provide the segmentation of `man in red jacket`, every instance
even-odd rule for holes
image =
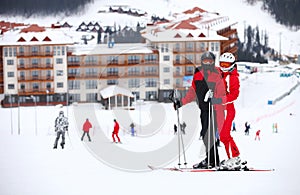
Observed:
[[[208,106],[216,103],[212,102],[217,98],[225,97],[225,87],[219,70],[215,66],[215,55],[210,52],[204,52],[201,57],[201,66],[196,68],[193,78],[192,85],[189,89],[186,95],[180,100],[176,100],[174,108],[178,108],[191,102],[196,99],[199,107],[201,111],[200,114],[200,118],[202,127],[200,135],[203,139],[204,144],[206,149],[206,158],[199,163],[195,164],[192,168],[199,169],[208,168],[212,167],[219,166],[219,161],[218,148],[216,147],[216,143],[215,136],[216,132],[222,128],[224,119],[224,106],[217,104],[213,106]],[[206,98],[207,94],[211,92],[212,97]]]
[[[118,143],[121,143],[120,139],[118,135],[119,131],[119,125],[117,121],[116,120],[115,118],[114,121],[114,129],[112,134],[113,142],[116,143],[117,143],[115,139],[115,135],[117,137],[118,141]]]
[[[81,140],[82,142],[86,133],[87,135],[87,136],[90,142],[91,142],[91,139],[89,133],[89,129],[92,128],[92,125],[88,119],[87,118],[84,124],[83,123],[83,128],[82,128],[84,132],[83,133],[82,138],[81,136]]]

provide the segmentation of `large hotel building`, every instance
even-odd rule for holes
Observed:
[[[199,66],[202,53],[206,51],[212,51],[216,56],[217,63],[221,52],[237,53],[237,30],[232,26],[236,25],[228,17],[206,11],[196,7],[174,16],[173,20],[148,24],[146,28],[140,32],[144,39],[144,43],[114,43],[113,34],[106,42],[99,44],[91,42],[84,44],[75,43],[74,36],[77,32],[72,32],[63,28],[49,28],[32,25],[19,26],[10,29],[0,35],[0,94],[3,94],[2,107],[8,107],[15,106],[68,104],[74,102],[92,102],[105,101],[100,92],[110,86],[116,86],[129,91],[138,99],[161,101],[166,101],[170,90],[176,88],[184,91],[187,86],[185,81],[193,75],[195,66]],[[129,105],[127,99],[117,95],[110,103]]]

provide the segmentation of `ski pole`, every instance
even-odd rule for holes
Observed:
[[[210,148],[211,150],[210,145],[211,137],[210,133],[211,134],[210,132],[211,126],[210,122],[211,124],[211,103],[209,99],[209,108],[208,123],[208,130],[207,128],[208,132],[208,145],[206,149],[207,151],[207,157],[208,159],[207,168],[209,168],[210,160]]]
[[[214,154],[215,168],[217,165],[217,161],[216,156],[217,158],[216,149],[216,136],[215,138],[216,133],[215,130],[214,111],[213,105],[211,105],[212,113],[212,120],[213,134],[213,140]]]

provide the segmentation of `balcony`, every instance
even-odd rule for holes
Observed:
[[[26,64],[22,64],[17,66],[18,70],[23,70],[38,69],[53,69],[53,64],[33,64],[29,65],[29,64],[24,65]]]
[[[17,52],[17,57],[28,57],[39,56],[43,57],[48,56],[53,56],[53,52]]]
[[[53,76],[20,76],[19,78],[18,76],[18,81],[28,82],[35,81],[52,81],[54,80]]]
[[[54,92],[54,88],[27,88],[29,89],[25,88],[27,89],[19,89],[18,91],[18,95],[40,95],[47,94],[46,90],[47,91],[48,89],[49,94],[53,94]]]

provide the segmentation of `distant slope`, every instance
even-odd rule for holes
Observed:
[[[170,17],[175,13],[182,12],[197,6],[208,11],[221,13],[220,14],[229,16],[232,20],[236,20],[238,22],[236,26],[239,34],[239,38],[243,41],[245,25],[246,26],[250,25],[254,27],[258,26],[262,31],[266,31],[269,35],[269,46],[277,51],[281,50],[281,53],[291,55],[300,54],[300,31],[294,32],[291,31],[282,25],[276,23],[275,19],[267,13],[261,10],[261,3],[251,6],[245,3],[244,0],[231,0],[225,4],[223,0],[196,0],[192,1],[172,0],[153,0],[149,1],[127,0],[121,0],[123,1],[115,0],[106,1],[100,0],[94,0],[94,2],[86,6],[85,10],[81,11],[78,16],[63,16],[63,14],[55,17],[47,17],[43,18],[37,17],[32,17],[28,19],[20,17],[1,17],[6,20],[29,23],[36,23],[50,26],[51,23],[55,23],[58,21],[63,22],[67,21],[71,24],[77,26],[83,21],[96,21],[104,25],[109,25],[111,26],[115,24],[120,25],[123,27],[126,25],[131,26],[136,26],[137,22],[144,26],[152,15],[156,15],[162,17]],[[115,14],[98,13],[99,10],[107,9],[113,5],[127,5],[133,8],[140,9],[148,13],[148,17],[135,17],[122,14]],[[281,49],[280,47],[280,39],[281,41]]]

